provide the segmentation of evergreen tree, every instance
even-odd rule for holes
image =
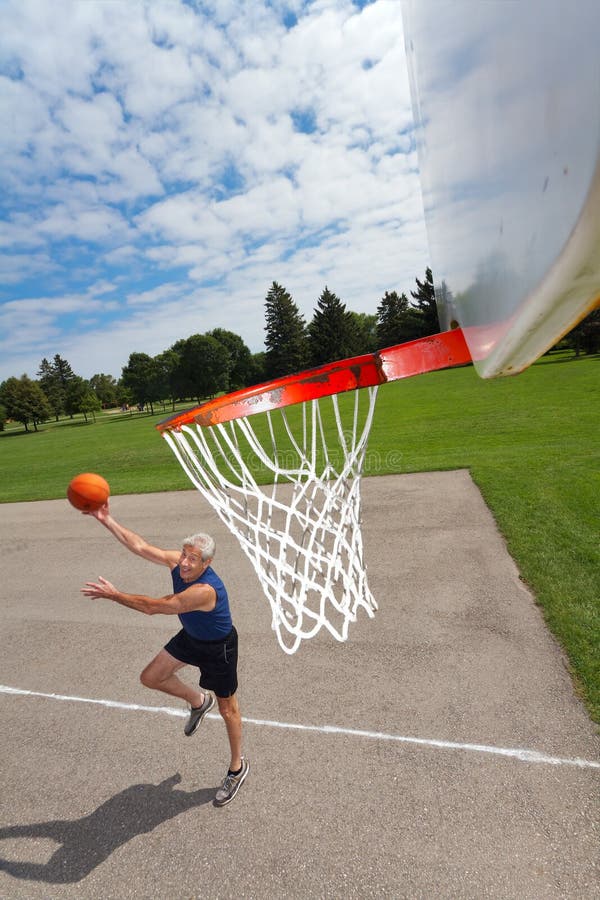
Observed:
[[[51,364],[45,357],[41,363],[38,371],[39,383],[46,396],[55,416],[57,422],[60,415],[65,411],[68,386],[76,377],[69,363],[56,353]]]
[[[377,345],[378,349],[390,347],[411,339],[413,329],[410,320],[408,299],[403,292],[401,296],[395,291],[390,292],[386,291],[377,309]]]
[[[305,322],[290,294],[279,283],[273,282],[267,295],[265,305],[266,330],[265,347],[265,373],[267,378],[273,378],[302,371],[308,365],[308,349]]]
[[[336,294],[325,287],[317,303],[312,320],[308,328],[311,365],[317,366],[355,355],[357,344],[357,336],[352,313],[347,311],[345,305]]]
[[[52,375],[52,367],[50,363],[47,358],[43,358],[40,364],[37,374],[41,386],[44,381],[49,381]]]
[[[60,416],[65,410],[65,390],[59,379],[53,366],[47,358],[43,358],[40,364],[37,374],[40,386],[46,396],[57,422]]]
[[[458,327],[458,315],[453,293],[449,288],[445,280],[443,280],[436,291],[437,310],[439,323],[439,330],[444,331],[451,330]]]
[[[54,375],[64,389],[66,388],[69,382],[76,377],[68,361],[64,360],[58,353],[53,357],[52,370]]]
[[[425,336],[439,333],[440,328],[432,274],[431,268],[426,268],[426,276],[423,282],[416,278],[417,291],[411,291],[411,295],[417,302],[414,317],[418,330],[417,336]]]

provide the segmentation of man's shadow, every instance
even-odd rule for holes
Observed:
[[[0,869],[18,878],[55,883],[75,883],[84,878],[116,849],[138,835],[152,831],[156,826],[190,809],[210,802],[214,797],[215,788],[187,792],[173,789],[181,780],[181,775],[177,772],[159,784],[138,784],[125,789],[108,800],[87,816],[76,820],[59,820],[0,828],[0,839],[20,838],[48,838],[61,845],[46,863],[12,861],[0,858]]]

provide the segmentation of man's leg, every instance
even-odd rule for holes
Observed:
[[[242,729],[242,719],[235,694],[229,698],[217,697],[220,712],[225,722],[229,739],[231,751],[231,758],[229,770],[215,796],[215,804],[220,807],[225,805],[233,800],[248,775],[250,768],[248,760],[241,755]]]
[[[221,697],[217,696],[219,711],[225,723],[230,745],[231,759],[229,769],[234,772],[238,771],[242,764],[242,720],[236,694],[229,697]]]
[[[189,686],[180,680],[175,673],[186,665],[173,657],[163,648],[157,655],[146,667],[140,675],[140,681],[144,686],[182,699],[188,702],[192,708],[200,707],[204,700],[204,694],[196,688]]]

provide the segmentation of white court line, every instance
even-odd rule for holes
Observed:
[[[432,739],[427,739],[369,731],[351,729],[328,725],[318,726],[249,718],[243,717],[243,723],[248,724],[290,730],[297,730],[327,734],[338,734],[374,740],[396,742],[441,749],[466,751],[496,755],[516,759],[523,762],[560,766],[572,766],[583,768],[600,769],[600,762],[578,758],[563,758],[550,756],[537,751],[518,748],[505,748],[469,743],[463,743]],[[64,701],[94,704],[110,708],[163,714],[179,717],[187,717],[187,711],[170,707],[145,706],[102,699],[95,699],[26,690],[0,685],[0,693],[45,698]],[[208,714],[207,718],[220,719],[218,714]]]

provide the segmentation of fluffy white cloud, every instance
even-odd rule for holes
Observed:
[[[118,376],[132,350],[158,353],[183,335],[221,326],[237,331],[255,352],[263,348],[264,297],[273,279],[286,284],[308,320],[325,283],[356,311],[373,312],[385,289],[408,290],[428,263],[414,148],[399,2],[377,0],[361,10],[347,0],[217,2],[195,8],[179,0],[90,0],[50,6],[41,0],[17,0],[4,6],[0,51],[0,113],[7,126],[0,135],[3,224],[0,230],[4,287],[0,293],[7,339],[0,367],[0,379],[25,368],[33,375],[41,358],[59,352],[84,376],[107,370]],[[22,326],[32,315],[32,303],[38,314],[35,332]],[[19,333],[18,345],[9,339],[13,329]]]

